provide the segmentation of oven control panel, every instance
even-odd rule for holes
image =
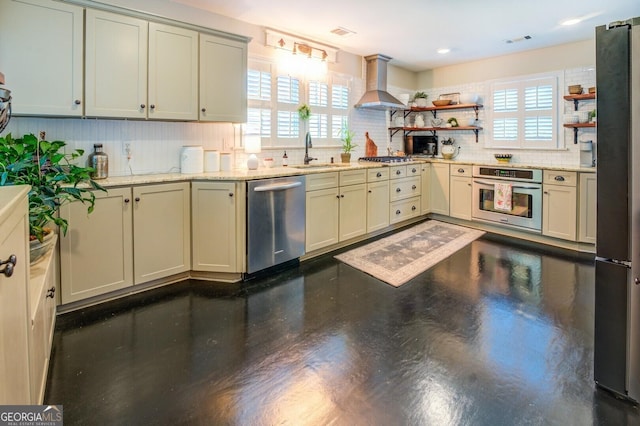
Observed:
[[[473,177],[483,177],[495,179],[519,181],[538,182],[542,182],[542,170],[536,169],[528,169],[506,168],[487,166],[473,166]]]

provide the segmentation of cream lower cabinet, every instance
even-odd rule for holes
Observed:
[[[190,186],[188,182],[157,185],[137,186],[133,188],[133,199],[134,203],[133,222],[134,248],[133,252],[134,264],[134,284],[139,284],[190,270],[191,266],[191,223]]]
[[[339,187],[340,200],[339,213],[339,241],[341,242],[366,234],[367,230],[367,216],[365,207],[367,204],[367,190],[365,182],[360,184],[344,186]]]
[[[190,248],[189,183],[173,183],[157,185],[148,185],[131,188],[109,188],[108,193],[96,192],[96,203],[93,213],[87,214],[87,206],[80,203],[73,203],[61,208],[61,215],[69,221],[68,235],[61,237],[61,302],[64,304],[104,294],[116,290],[189,270]]]
[[[425,215],[426,214],[430,213],[431,209],[431,200],[430,202],[431,194],[431,163],[425,163],[421,165],[421,214]]]
[[[596,173],[580,173],[579,182],[579,207],[578,230],[578,241],[588,243],[596,243],[596,213],[597,205],[596,192],[597,184]]]
[[[450,209],[450,179],[449,164],[435,163],[431,163],[429,178],[430,192],[429,197],[429,204],[430,212],[445,215],[449,215]]]
[[[245,208],[243,183],[229,182],[192,182],[192,244],[193,248],[192,259],[192,270],[197,271],[232,273],[244,272],[244,230],[245,223],[244,212]]]
[[[450,207],[449,216],[466,220],[471,220],[472,202],[472,167],[469,165],[456,165],[450,166]]]
[[[367,171],[367,198],[366,202],[367,208],[367,233],[374,232],[386,228],[389,224],[389,167],[385,168],[376,168]]]
[[[29,311],[28,300],[29,266],[27,201],[27,189],[18,187],[2,187],[0,191],[0,247],[0,261],[7,262],[13,254],[17,259],[12,273],[6,272],[7,264],[0,267],[0,405],[17,404],[21,405],[35,403],[31,395],[29,355]]]
[[[390,224],[394,224],[411,218],[421,214],[421,169],[417,166],[407,166],[403,165],[390,167],[389,198],[390,201],[389,208]]]
[[[306,175],[306,234],[305,251],[309,252],[326,247],[339,242],[339,220],[340,196],[338,188],[339,176],[338,172]]]
[[[0,38],[0,56],[2,60],[1,71],[5,74],[6,85],[12,92],[12,114],[17,115],[79,116],[83,115],[83,8],[57,1],[45,0],[1,0],[0,5],[0,27],[2,31]]]
[[[577,192],[576,187],[577,173],[561,171],[545,170],[543,176],[543,193],[542,208],[543,212],[542,221],[542,234],[547,236],[574,241],[576,240],[577,217]]]

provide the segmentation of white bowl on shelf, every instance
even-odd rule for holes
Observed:
[[[476,104],[478,101],[478,94],[474,93],[464,93],[460,95],[460,103],[463,104]]]

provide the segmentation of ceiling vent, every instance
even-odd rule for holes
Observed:
[[[518,38],[509,39],[505,41],[508,44],[510,44],[523,41],[532,39],[533,38],[529,35],[525,35],[527,36],[518,37]]]
[[[345,28],[343,27],[337,27],[330,31],[330,33],[342,37],[348,37],[353,35],[357,33],[356,32]]]

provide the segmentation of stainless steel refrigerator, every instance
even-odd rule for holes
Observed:
[[[596,28],[597,134],[597,225],[595,283],[594,378],[598,385],[636,402],[640,401],[640,17]]]

